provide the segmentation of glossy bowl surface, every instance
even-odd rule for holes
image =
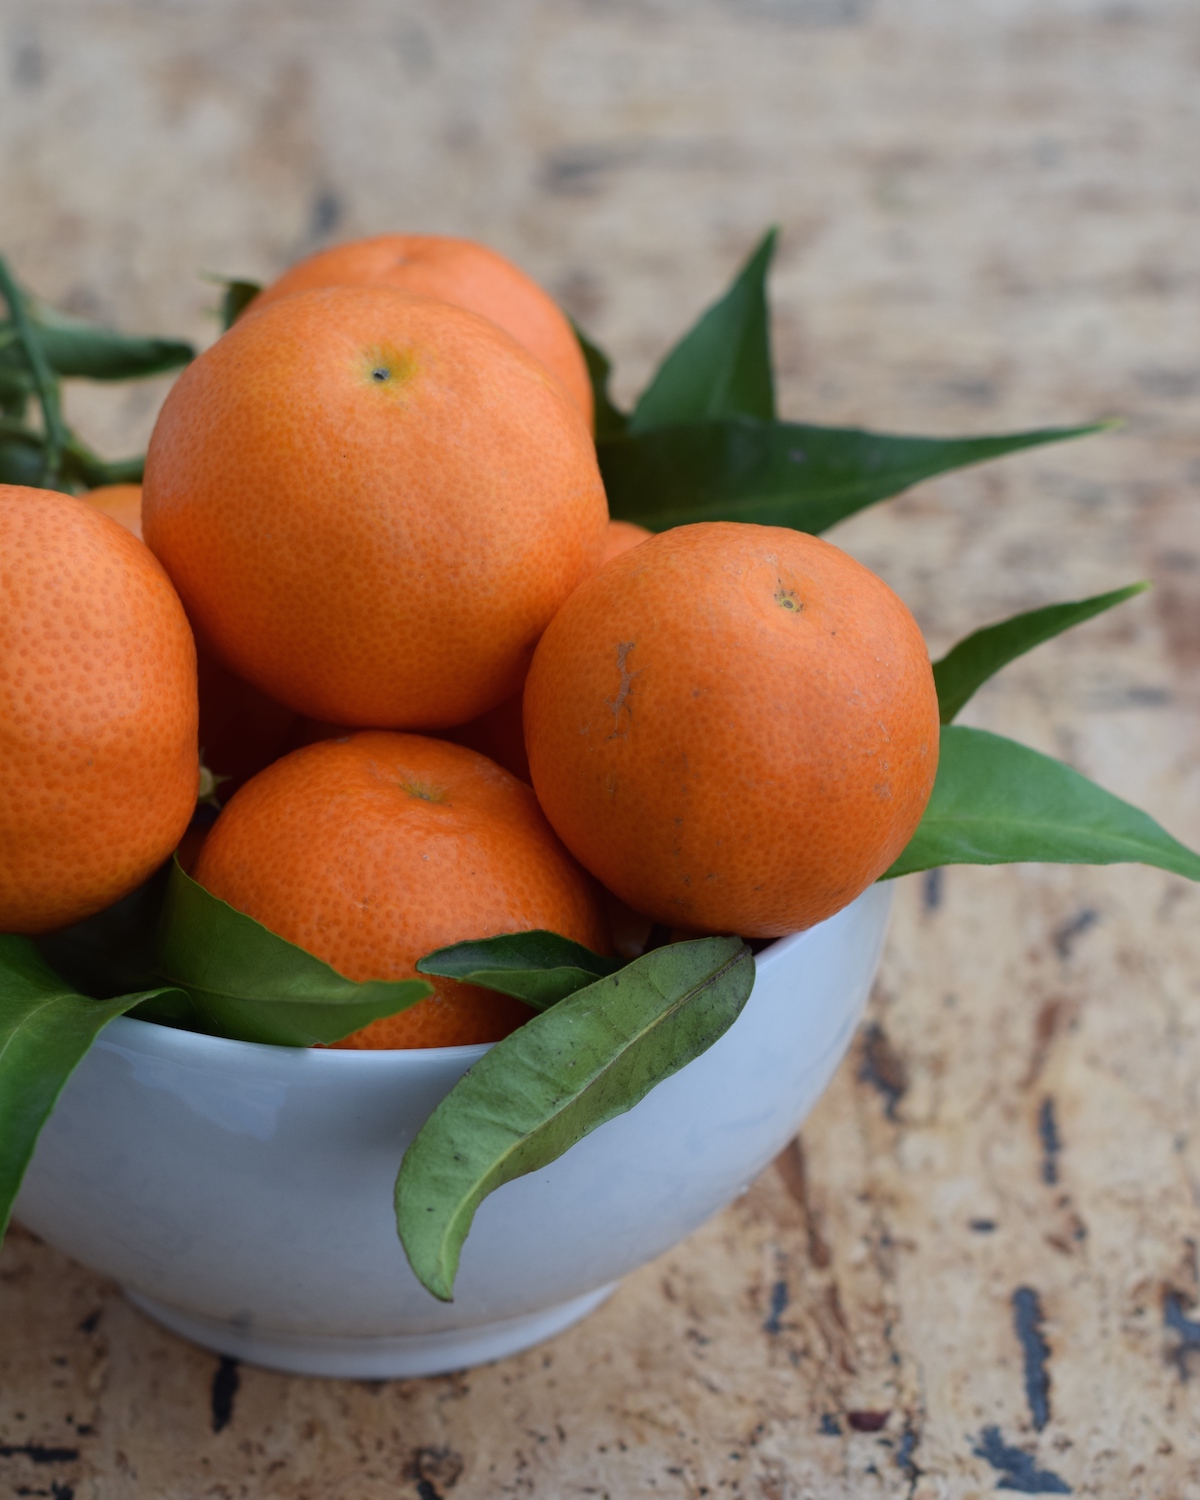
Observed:
[[[412,1376],[456,1369],[516,1351],[567,1326],[599,1303],[620,1277],[665,1251],[736,1196],[791,1138],[823,1090],[854,1035],[880,955],[890,906],[890,887],[876,884],[836,916],[759,953],[754,991],[738,1021],[710,1050],[543,1170],[508,1184],[483,1202],[464,1250],[453,1304],[440,1304],[415,1281],[396,1235],[392,1203],[398,1163],[423,1120],[485,1047],[380,1052],[286,1049],[211,1038],[128,1019],[113,1021],[72,1077],[39,1143],[16,1206],[17,1218],[53,1245],[120,1283],[136,1304],[182,1335],[224,1354],[294,1372],[361,1377]]]

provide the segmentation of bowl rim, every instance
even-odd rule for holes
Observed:
[[[332,1047],[288,1047],[275,1044],[243,1041],[196,1032],[130,1016],[118,1016],[107,1024],[96,1039],[96,1046],[193,1066],[211,1064],[225,1071],[248,1071],[259,1073],[270,1065],[309,1072],[319,1069],[324,1076],[370,1072],[426,1070],[449,1065],[468,1067],[485,1055],[495,1043],[401,1049],[343,1049]],[[830,917],[803,930],[773,940],[755,955],[756,973],[785,961],[828,923],[836,920],[874,889],[876,882]]]

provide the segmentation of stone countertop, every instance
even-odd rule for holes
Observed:
[[[889,0],[411,0],[347,0],[333,21],[317,4],[123,0],[9,0],[1,26],[2,245],[19,274],[47,299],[124,326],[210,337],[212,292],[197,271],[266,276],[315,244],[391,227],[439,229],[487,238],[542,278],[618,359],[618,390],[628,395],[771,220],[783,225],[775,289],[783,411],[797,417],[904,431],[977,432],[1122,415],[1121,430],[932,482],[839,528],[834,538],[887,577],[915,609],[936,654],[967,630],[1015,610],[1148,577],[1155,590],[1012,665],[966,716],[1064,757],[1200,846],[1200,192],[1200,12],[1190,0],[964,0],[952,6]],[[797,1142],[730,1209],[624,1286],[587,1322],[528,1354],[451,1377],[390,1383],[297,1380],[219,1361],[154,1328],[106,1284],[17,1229],[0,1256],[0,1494],[107,1500],[146,1496],[326,1500],[744,1496],[765,1500],[970,1497],[1005,1491],[1184,1500],[1200,1488],[1200,1140],[1200,890],[1155,870],[955,869],[903,882],[871,1013],[854,1050]],[[72,394],[77,422],[114,456],[143,442],[162,386]]]

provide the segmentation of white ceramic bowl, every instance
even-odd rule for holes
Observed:
[[[413,1277],[397,1238],[392,1207],[394,1179],[404,1150],[436,1104],[485,1047],[376,1052],[289,1049],[210,1038],[124,1018],[112,1022],[71,1079],[42,1136],[16,1205],[17,1217],[51,1244],[121,1284],[132,1301],[169,1328],[220,1353],[292,1372],[374,1378],[436,1374],[506,1355],[554,1334],[599,1305],[620,1277],[668,1249],[738,1194],[791,1138],[828,1082],[854,1033],[879,959],[890,906],[890,887],[874,886],[831,920],[769,946],[758,957],[755,987],[739,1019],[710,1050],[545,1169],[504,1186],[483,1203],[465,1247],[453,1304],[438,1303]]]

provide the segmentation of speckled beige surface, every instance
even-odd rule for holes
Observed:
[[[626,394],[772,219],[784,229],[775,289],[785,412],[909,431],[978,431],[1123,414],[1121,431],[940,481],[842,527],[835,538],[885,575],[915,607],[934,649],[1003,612],[1149,577],[1156,591],[1012,666],[967,715],[1069,759],[1200,845],[1200,88],[1200,12],[1191,0],[504,0],[345,0],[336,10],[307,0],[9,0],[0,19],[1,243],[24,278],[50,299],[124,325],[207,336],[205,270],[264,276],[322,240],[392,227],[445,229],[487,238],[544,279],[615,354]],[[1007,1490],[1177,1500],[1200,1496],[1200,1171],[1200,891],[1154,871],[959,870],[904,885],[868,1028],[796,1146],[724,1215],[624,1286],[590,1321],[537,1351],[456,1377],[381,1385],[308,1381],[228,1367],[154,1329],[103,1283],[17,1231],[0,1256],[0,1494],[93,1497],[478,1500],[502,1495],[960,1499]],[[78,421],[112,454],[143,441],[159,390],[76,397]]]

